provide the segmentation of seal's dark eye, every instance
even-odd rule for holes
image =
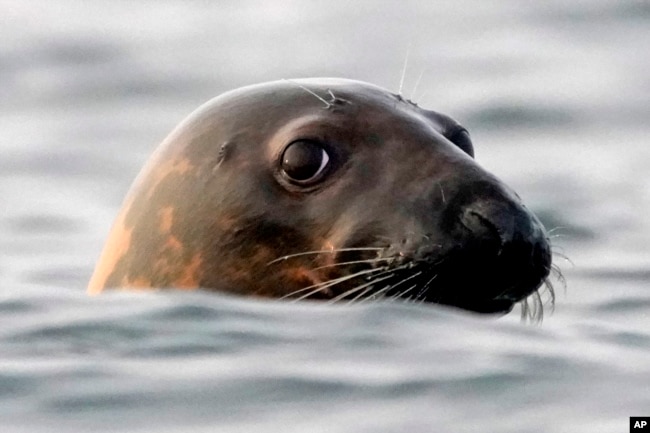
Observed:
[[[296,181],[307,181],[312,179],[321,174],[326,167],[329,161],[329,156],[323,147],[316,142],[304,140],[299,140],[293,142],[287,146],[282,155],[281,163],[281,167],[288,177]]]
[[[470,156],[474,158],[474,151],[471,139],[469,134],[467,130],[462,127],[452,133],[448,138],[451,141],[455,144],[462,150]]]

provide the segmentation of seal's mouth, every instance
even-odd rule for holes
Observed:
[[[295,299],[317,299],[332,303],[356,303],[389,299],[418,303],[440,304],[482,314],[508,314],[516,304],[531,299],[535,303],[532,310],[524,303],[522,316],[525,310],[530,318],[541,318],[542,307],[539,289],[546,284],[552,299],[553,289],[549,282],[550,256],[544,246],[531,249],[528,255],[511,254],[510,247],[491,256],[482,248],[470,248],[466,246],[452,251],[423,247],[414,252],[397,251],[389,247],[363,247],[313,252],[313,254],[335,254],[337,259],[335,263],[314,268],[313,272],[321,272],[324,276],[319,282],[302,288],[284,297]]]
[[[352,279],[347,283],[333,288],[330,300],[335,302],[340,301],[352,302],[385,299],[397,299],[405,301],[446,305],[477,313],[492,314],[505,314],[511,311],[515,304],[536,293],[546,280],[546,274],[540,274],[537,280],[515,281],[511,272],[508,274],[490,269],[489,273],[481,266],[473,267],[464,261],[462,268],[454,264],[449,257],[441,262],[409,261],[395,265],[391,264],[377,267],[367,270],[368,274],[361,282]],[[358,268],[352,275],[363,274]]]
[[[323,299],[333,303],[351,303],[385,299],[396,299],[409,302],[440,304],[482,314],[505,314],[510,312],[517,303],[523,302],[522,315],[525,310],[531,319],[541,318],[542,306],[540,291],[546,286],[552,303],[554,297],[553,288],[548,278],[551,268],[551,254],[549,244],[545,238],[516,238],[506,242],[491,237],[473,238],[463,243],[454,243],[448,248],[433,243],[424,237],[417,242],[404,241],[391,244],[351,247],[324,252],[313,252],[329,256],[328,265],[317,267],[312,270],[322,275],[319,281],[287,296],[299,299]],[[529,309],[526,303],[531,301],[535,308]]]
[[[458,261],[452,254],[446,260],[432,263],[424,262],[411,262],[408,268],[396,272],[393,281],[384,281],[392,285],[386,296],[403,299],[450,306],[473,312],[487,314],[505,314],[510,312],[515,304],[536,293],[546,280],[546,274],[542,273],[535,279],[518,279],[514,272],[497,263],[490,264],[491,259],[473,263],[466,260]]]

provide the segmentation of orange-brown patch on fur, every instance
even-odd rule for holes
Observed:
[[[169,235],[164,243],[160,248],[151,266],[153,275],[167,276],[171,276],[183,261],[183,244],[175,236]],[[176,286],[176,281],[169,281],[169,284]]]
[[[310,296],[316,295],[316,297],[331,297],[332,293],[329,287],[322,288],[318,291],[315,286],[321,284],[324,282],[318,272],[303,266],[287,268],[283,273],[283,280],[289,281],[292,283],[290,287],[294,287],[295,294],[287,293],[282,295],[290,295],[290,297],[299,297],[307,295],[313,291],[317,291],[317,294],[313,293]]]
[[[234,228],[236,228],[237,223],[240,222],[240,218],[233,215],[226,214],[221,216],[220,218],[215,221],[215,229],[225,232],[232,232]]]
[[[192,171],[195,168],[187,158],[176,157],[162,162],[158,162],[158,164],[150,170],[151,183],[149,185],[147,196],[149,199],[153,195],[160,183],[170,175],[175,174],[185,175]]]
[[[117,218],[111,230],[107,241],[90,281],[87,289],[89,294],[97,294],[102,291],[109,276],[113,271],[116,264],[127,252],[130,248],[131,242],[132,229],[125,228],[125,218],[128,213],[132,203],[129,202],[124,205]]]
[[[304,267],[300,266],[300,267],[291,268],[287,270],[287,276],[292,280],[297,282],[302,285],[307,286],[318,284],[322,282],[316,272],[311,269]]]
[[[194,255],[189,263],[185,265],[184,271],[182,276],[176,281],[175,286],[182,289],[187,289],[189,290],[198,288],[199,284],[199,272],[201,268],[203,261],[202,255],[198,253]]]
[[[327,240],[323,245],[322,250],[327,251],[331,251],[331,253],[320,254],[320,261],[323,263],[319,266],[331,266],[335,265],[336,261],[336,255],[333,251],[336,249],[334,245],[331,241]]]
[[[130,281],[126,276],[121,279],[121,287],[135,289],[148,289],[152,287],[151,281],[141,277],[138,277]]]
[[[171,206],[166,206],[159,210],[158,213],[160,217],[160,223],[159,227],[161,232],[166,233],[170,231],[172,227],[173,223],[173,218],[174,208]]]
[[[171,250],[176,252],[180,252],[183,248],[183,246],[181,242],[174,236],[170,235],[164,245],[164,249],[167,251]]]

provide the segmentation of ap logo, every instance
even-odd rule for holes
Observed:
[[[650,417],[630,417],[630,432],[637,432],[641,433],[646,432],[650,433]]]

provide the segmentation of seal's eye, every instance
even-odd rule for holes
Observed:
[[[448,136],[448,139],[470,156],[474,158],[474,151],[471,139],[468,131],[461,127]]]
[[[330,158],[325,149],[319,144],[312,141],[302,140],[298,140],[289,144],[285,149],[282,155],[281,162],[281,168],[290,179],[301,182],[311,180],[317,177],[326,168]]]

